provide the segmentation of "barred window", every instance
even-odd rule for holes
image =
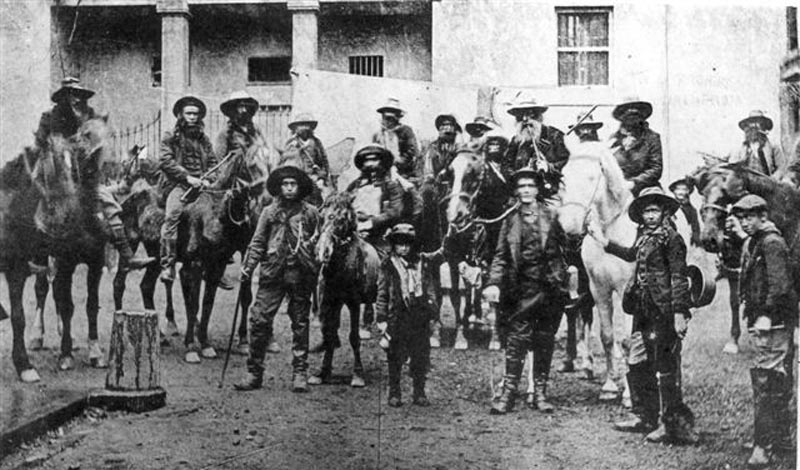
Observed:
[[[291,69],[291,56],[280,56],[278,57],[251,57],[247,59],[248,77],[248,83],[287,82],[291,81],[290,69]]]
[[[584,85],[609,85],[609,57],[610,51],[609,28],[611,12],[611,7],[603,8],[589,7],[588,8],[555,8],[558,20],[558,76],[559,86]]]
[[[378,77],[384,77],[384,57],[380,55],[371,55],[367,56],[349,56],[349,73],[351,74]]]

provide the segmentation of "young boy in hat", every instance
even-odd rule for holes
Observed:
[[[767,202],[758,195],[746,195],[733,205],[732,212],[739,223],[735,229],[744,232],[748,237],[743,248],[739,291],[742,312],[751,333],[756,351],[755,362],[750,371],[755,404],[754,417],[754,447],[747,465],[762,466],[769,464],[773,450],[793,447],[794,443],[791,433],[791,422],[794,416],[789,409],[793,386],[793,364],[794,350],[793,333],[797,316],[797,296],[792,284],[792,274],[789,264],[790,254],[787,244],[774,224],[769,220]]]
[[[273,333],[273,320],[284,298],[289,297],[288,314],[291,320],[293,368],[292,388],[293,392],[307,392],[307,363],[309,332],[309,315],[312,292],[315,286],[318,268],[314,252],[319,221],[319,214],[315,207],[303,201],[312,191],[313,182],[299,167],[283,166],[270,173],[267,183],[268,192],[277,199],[263,210],[246,255],[242,263],[241,276],[242,282],[249,281],[257,264],[261,264],[259,284],[255,302],[251,310],[250,324],[251,346],[247,364],[248,372],[243,381],[235,385],[236,390],[251,390],[261,388],[264,368],[263,362],[267,346]]]
[[[294,160],[312,179],[315,184],[314,191],[308,201],[319,207],[329,192],[332,185],[329,178],[330,171],[328,159],[323,143],[314,133],[319,122],[309,113],[300,113],[294,117],[288,126],[292,134],[285,144],[281,158],[282,162]]]
[[[415,247],[416,238],[414,226],[406,223],[398,223],[386,237],[391,246],[391,254],[382,262],[378,280],[378,293],[376,305],[377,325],[383,336],[380,344],[387,350],[389,382],[388,406],[397,407],[402,405],[400,384],[402,364],[410,357],[410,369],[413,382],[413,403],[420,406],[429,406],[429,401],[425,392],[425,381],[430,359],[430,349],[429,338],[431,322],[435,320],[438,310],[435,305],[435,297],[428,283],[423,283],[421,266]]]
[[[695,442],[696,438],[693,431],[694,417],[682,400],[680,373],[680,359],[681,341],[685,337],[689,318],[690,298],[686,274],[686,247],[684,241],[669,222],[669,218],[678,210],[679,203],[657,186],[645,187],[629,207],[629,217],[640,226],[633,247],[623,247],[607,239],[601,230],[590,224],[589,233],[603,245],[606,251],[628,261],[636,263],[633,284],[636,288],[626,288],[625,303],[633,317],[633,332],[630,338],[629,369],[627,379],[631,390],[632,416],[627,420],[615,423],[614,429],[631,432],[648,432],[647,441]]]

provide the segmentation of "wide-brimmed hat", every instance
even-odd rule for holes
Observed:
[[[452,122],[456,131],[461,133],[462,129],[457,119],[454,114],[446,113],[445,114],[441,114],[436,117],[434,123],[437,130],[446,122]]]
[[[686,273],[689,281],[689,290],[691,303],[694,308],[700,308],[708,305],[713,301],[716,291],[716,276],[706,273],[696,265],[687,265]]]
[[[583,128],[590,128],[595,130],[604,126],[603,122],[595,121],[592,114],[580,113],[576,119],[576,124],[572,125],[568,125],[569,129],[573,129],[577,130]]]
[[[763,131],[770,131],[773,127],[773,122],[763,111],[759,110],[754,110],[750,112],[747,118],[741,120],[738,125],[743,130],[751,123],[758,123]]]
[[[395,98],[388,98],[385,104],[378,108],[377,107],[377,112],[380,113],[391,112],[396,114],[400,116],[404,116],[404,111],[401,106],[399,100]]]
[[[298,184],[298,199],[303,199],[313,193],[313,184],[309,176],[300,168],[293,165],[286,165],[278,168],[270,173],[266,184],[268,192],[275,197],[281,194],[281,187],[282,183],[285,178],[294,178]]]
[[[481,131],[486,132],[490,131],[498,127],[496,122],[494,122],[491,118],[484,116],[478,116],[471,122],[464,125],[465,129],[467,133],[471,135],[475,135],[481,132]]]
[[[676,180],[671,183],[668,187],[669,190],[674,192],[674,189],[679,185],[683,185],[687,186],[690,194],[693,191],[694,187],[692,180],[686,177],[684,177]]]
[[[364,161],[368,155],[378,155],[381,163],[381,166],[386,169],[390,168],[393,164],[394,158],[391,152],[386,148],[378,144],[368,144],[361,147],[356,153],[354,157],[354,165],[360,170],[362,169]]]
[[[259,104],[257,100],[244,91],[236,91],[231,94],[227,100],[220,105],[220,109],[223,114],[230,118],[235,111],[239,104],[244,104],[251,112],[253,115],[258,110]]]
[[[318,122],[311,113],[299,113],[294,116],[291,121],[288,125],[289,129],[294,130],[294,126],[295,127],[300,124],[308,124],[312,130],[317,128]]]
[[[60,88],[51,95],[51,100],[56,103],[61,101],[71,94],[77,95],[81,97],[85,100],[87,100],[95,94],[95,92],[80,85],[80,79],[73,77],[67,77],[62,80]]]
[[[680,203],[674,198],[666,194],[660,186],[651,186],[643,189],[630,205],[628,212],[630,218],[635,222],[641,224],[643,223],[642,212],[647,205],[652,204],[656,204],[663,208],[666,218],[671,216],[680,208]]]
[[[653,111],[652,104],[646,101],[632,99],[624,102],[616,106],[612,112],[614,119],[621,121],[625,115],[633,113],[639,114],[643,120],[650,117]]]
[[[544,113],[548,108],[548,106],[539,103],[534,99],[527,99],[514,104],[506,111],[511,115],[517,117],[522,111],[527,110],[539,110]]]
[[[173,107],[173,116],[178,117],[185,107],[190,105],[198,107],[200,116],[200,119],[204,118],[206,114],[206,106],[203,101],[196,97],[192,96],[184,96],[176,101]]]
[[[508,138],[497,130],[492,130],[483,135],[484,146],[488,144],[489,142],[494,141],[500,141],[501,145],[507,147],[510,141]]]
[[[541,185],[543,180],[542,176],[542,172],[533,168],[529,167],[524,167],[514,172],[512,176],[512,185],[516,186],[519,179],[524,178],[530,178],[534,179],[537,185]]]
[[[394,243],[404,241],[412,243],[416,240],[416,235],[415,228],[411,224],[405,223],[399,223],[390,229],[388,234],[385,235],[385,239],[391,243]]]
[[[762,197],[752,194],[748,194],[739,199],[731,208],[731,212],[734,214],[740,214],[759,210],[768,210],[768,203]]]

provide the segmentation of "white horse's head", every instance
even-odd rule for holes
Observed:
[[[560,198],[561,204],[558,210],[559,222],[569,236],[584,236],[591,216],[597,218],[602,224],[609,223],[612,218],[618,218],[631,197],[630,185],[624,178],[623,174],[613,154],[600,142],[580,143],[572,148],[569,160],[562,170],[563,177]]]

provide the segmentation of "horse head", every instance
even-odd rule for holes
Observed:
[[[727,206],[734,202],[747,193],[745,176],[748,171],[740,164],[733,164],[721,163],[705,169],[696,170],[692,175],[703,198],[703,203],[700,210],[702,226],[700,237],[701,243],[705,250],[713,253],[718,252],[722,245],[724,237],[724,224],[728,214]]]
[[[356,213],[352,206],[353,196],[346,192],[332,194],[326,199],[321,208],[322,226],[319,239],[316,248],[316,258],[324,266],[328,264],[333,254],[339,247],[349,244],[357,235],[357,218]]]
[[[471,150],[464,149],[459,151],[449,165],[447,173],[452,176],[451,191],[447,198],[447,220],[449,225],[459,228],[469,223],[473,215],[476,199],[479,194],[483,178],[484,166],[484,159],[482,155]]]

